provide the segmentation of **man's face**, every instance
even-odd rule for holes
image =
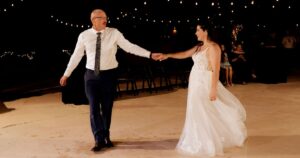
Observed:
[[[95,29],[100,30],[104,29],[106,27],[107,23],[107,17],[105,13],[103,12],[98,12],[97,14],[96,12],[92,18],[92,23],[95,28]]]

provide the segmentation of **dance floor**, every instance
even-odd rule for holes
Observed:
[[[111,131],[111,137],[116,146],[98,153],[94,153],[90,151],[94,144],[93,138],[90,130],[89,115],[89,107],[85,105],[62,104],[61,100],[61,93],[57,92],[24,98],[2,103],[7,108],[0,111],[0,158],[94,158],[98,157],[105,158],[186,158],[189,156],[181,155],[174,150],[181,132],[185,118],[187,88],[178,88],[171,91],[161,91],[150,94],[146,92],[141,93],[137,96],[121,97],[116,100],[113,112]],[[246,123],[248,131],[248,138],[243,147],[238,147],[226,149],[224,156],[218,156],[218,158],[300,158],[300,77],[296,78],[289,78],[288,83],[272,84],[254,83],[250,83],[246,85],[235,85],[227,89],[239,98],[244,105],[247,112],[247,118]]]

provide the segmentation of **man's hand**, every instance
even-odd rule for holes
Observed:
[[[66,86],[67,85],[67,81],[68,77],[66,76],[62,76],[60,80],[60,85],[62,86]]]

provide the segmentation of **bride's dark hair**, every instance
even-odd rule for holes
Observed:
[[[217,27],[216,25],[215,25],[211,22],[207,20],[199,20],[198,22],[197,20],[196,26],[199,26],[203,31],[207,31],[208,35],[208,38],[213,41],[219,44],[220,44],[221,40],[219,39],[221,39],[221,35],[222,35],[220,31]],[[201,45],[204,43],[201,41],[200,40],[199,45]]]

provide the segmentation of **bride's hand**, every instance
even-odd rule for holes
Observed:
[[[159,61],[162,61],[167,59],[168,57],[168,55],[166,54],[161,54],[159,58]]]
[[[217,98],[216,92],[215,91],[211,91],[209,95],[210,102],[211,101],[215,101]]]

